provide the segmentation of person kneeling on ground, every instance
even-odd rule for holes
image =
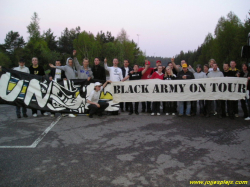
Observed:
[[[99,116],[102,116],[102,112],[110,105],[107,103],[98,103],[101,91],[106,87],[107,83],[111,83],[111,81],[106,81],[104,85],[102,87],[100,82],[96,82],[94,86],[94,89],[87,98],[87,100],[89,111],[89,117],[92,118],[95,113]]]

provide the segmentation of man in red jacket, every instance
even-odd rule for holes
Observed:
[[[150,79],[151,76],[154,71],[154,68],[148,68],[148,70],[143,74],[141,78],[142,80],[149,79]],[[146,106],[146,102],[141,102],[142,104],[142,112],[145,112],[146,111],[146,107],[147,109],[147,113],[151,113],[151,102],[147,101],[147,107]],[[145,66],[148,65],[150,66],[150,61],[146,60],[145,61]],[[145,68],[144,66],[143,68],[139,68],[138,72],[139,70],[139,72],[144,70]]]

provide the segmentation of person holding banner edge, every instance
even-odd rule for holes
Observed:
[[[100,95],[101,91],[105,88],[108,83],[111,83],[111,81],[109,80],[105,82],[103,86],[102,85],[100,82],[96,82],[94,85],[94,89],[87,98],[87,105],[89,109],[89,118],[93,118],[93,115],[96,114],[99,116],[102,116],[102,112],[109,106],[109,104],[105,102],[99,102]]]
[[[194,79],[194,77],[193,73],[188,70],[188,65],[185,63],[183,63],[182,66],[182,71],[179,72],[177,76],[177,79],[184,79],[182,80],[190,79]],[[186,106],[186,116],[190,117],[191,115],[190,116],[191,108],[191,101],[186,101],[187,105]],[[184,101],[180,101],[179,104],[179,116],[183,116],[184,110]]]

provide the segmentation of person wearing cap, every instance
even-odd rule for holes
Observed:
[[[53,68],[59,69],[64,71],[66,76],[67,80],[74,79],[76,79],[76,74],[74,69],[73,60],[71,57],[69,57],[66,62],[66,65],[64,66],[54,66],[53,64],[49,64],[50,67]],[[67,116],[72,117],[77,117],[73,114],[70,114]]]
[[[156,67],[154,67],[154,72],[158,71],[158,66],[162,66],[162,67],[163,67],[162,73],[165,74],[165,66],[163,66],[162,65],[162,62],[159,60],[157,60],[156,63]]]
[[[19,66],[12,69],[20,72],[22,72],[30,74],[29,67],[28,69],[25,65],[25,63],[24,59],[20,59],[19,62]],[[16,110],[17,118],[21,118],[21,111],[20,113],[21,108],[20,106],[16,106]],[[27,109],[24,107],[22,107],[22,111],[23,117],[26,117],[24,118],[28,117],[27,113]]]
[[[186,63],[185,63],[183,64],[182,65],[182,71],[179,72],[177,76],[177,79],[185,80],[188,79],[194,79],[194,77],[193,73],[191,73],[188,69],[188,67]],[[179,116],[183,116],[184,110],[184,103],[185,101],[180,101],[179,104]],[[186,101],[186,115],[189,117],[192,115],[190,115],[191,107],[191,103],[190,101]]]
[[[149,65],[147,66],[149,66],[145,73],[142,75],[141,79],[143,80],[150,79],[152,73],[154,72],[154,68],[150,68],[150,60],[149,62],[146,58],[145,62],[145,66]],[[142,112],[146,112],[146,108],[147,109],[147,113],[151,113],[151,102],[149,101],[145,102],[141,102],[142,104]],[[139,71],[140,72],[144,70],[146,68],[145,67],[139,68],[138,72]]]
[[[96,114],[99,116],[102,116],[102,112],[110,105],[107,103],[101,102],[99,103],[100,94],[103,89],[105,88],[108,83],[111,83],[111,81],[109,80],[105,82],[103,86],[102,85],[100,82],[96,82],[94,85],[94,89],[87,98],[87,105],[89,109],[89,118],[93,118],[93,115]]]
[[[206,73],[202,72],[201,69],[202,71],[202,67],[199,63],[196,67],[196,72],[193,74],[196,80],[197,79],[207,78]],[[204,107],[205,105],[205,101],[203,100],[199,100],[200,114],[201,116],[205,116],[205,111]],[[192,115],[196,115],[197,107],[197,101],[191,101],[191,111]]]
[[[171,63],[172,61],[173,66],[176,70],[178,72],[182,71],[182,66],[183,64],[187,64],[188,63],[184,60],[181,60],[181,66],[175,64],[174,59],[175,58],[171,58]],[[189,71],[193,73],[196,71],[191,67],[193,66],[189,65],[188,68]]]

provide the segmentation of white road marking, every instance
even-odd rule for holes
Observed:
[[[60,115],[56,120],[52,122],[50,126],[46,128],[44,132],[29,146],[0,146],[0,148],[36,148],[36,147],[46,135],[58,122],[61,118],[62,116]]]

